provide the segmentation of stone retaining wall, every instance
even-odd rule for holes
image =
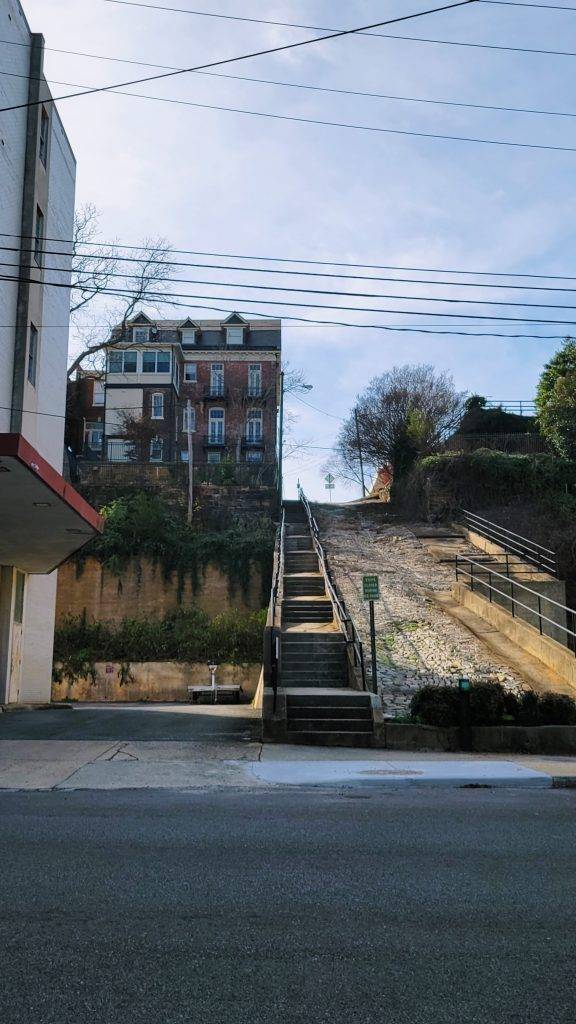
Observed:
[[[200,663],[191,664],[171,662],[134,662],[129,665],[130,679],[122,683],[119,663],[96,662],[96,680],[82,678],[74,682],[66,680],[52,685],[52,701],[71,700],[93,702],[188,702],[187,685],[209,684],[210,678],[207,665]],[[244,700],[252,700],[256,692],[261,671],[260,663],[249,663],[242,665],[222,664],[217,667],[216,683],[232,683],[242,685]]]

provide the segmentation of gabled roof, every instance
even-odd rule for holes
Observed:
[[[180,329],[200,329],[198,324],[190,318],[188,318],[179,325]]]
[[[234,312],[229,317],[222,321],[224,325],[225,324],[236,324],[247,325],[248,321],[239,314]]]
[[[140,312],[138,315],[129,321],[130,325],[147,324],[151,325],[155,322],[147,316],[144,312]]]

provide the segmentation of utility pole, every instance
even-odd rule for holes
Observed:
[[[363,463],[361,443],[357,407],[354,412],[358,449],[360,465],[361,477],[362,491],[363,497],[366,497],[366,492]]]
[[[192,410],[191,401],[188,399],[186,408],[187,422],[187,437],[188,459],[188,504],[187,521],[191,525],[193,514],[193,448],[191,422]]]
[[[278,456],[278,499],[279,509],[283,508],[282,507],[283,480],[282,473],[283,445],[283,430],[284,408],[284,371],[280,371],[280,378],[279,414]]]

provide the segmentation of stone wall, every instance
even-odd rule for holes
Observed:
[[[134,662],[129,665],[130,678],[122,682],[119,663],[96,662],[96,679],[82,678],[74,682],[66,680],[52,685],[52,701],[72,700],[83,702],[188,702],[187,685],[207,685],[211,682],[207,665],[201,663],[187,664],[172,662]],[[217,667],[216,684],[230,683],[242,685],[242,701],[252,700],[256,692],[261,671],[261,664],[250,663],[242,665],[222,664]]]
[[[194,593],[190,579],[186,577],[182,595],[179,601],[177,573],[169,579],[164,578],[162,567],[146,559],[132,559],[119,577],[104,567],[95,558],[88,558],[79,575],[75,563],[65,564],[58,572],[56,623],[60,623],[65,616],[86,614],[88,619],[118,623],[124,618],[163,617],[170,612],[193,604],[212,616],[233,609],[243,613],[260,610],[263,606],[261,573],[258,566],[253,566],[246,591],[240,588],[231,592],[228,578],[215,566],[208,564],[205,574],[200,578],[198,590]]]

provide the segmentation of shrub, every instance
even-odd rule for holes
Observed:
[[[470,717],[472,726],[496,726],[504,723],[511,717],[515,724],[523,726],[556,725],[576,725],[576,700],[569,696],[552,692],[541,695],[529,690],[518,695],[506,690],[499,682],[474,682],[470,688]],[[419,689],[411,699],[411,716],[422,724],[443,727],[459,725],[459,692],[456,686],[437,686],[427,685]]]
[[[207,614],[196,607],[167,614],[163,619],[125,619],[117,624],[102,622],[88,622],[85,616],[67,617],[55,631],[54,661],[63,666],[64,675],[84,675],[82,668],[97,661],[117,661],[126,665],[132,662],[151,661],[204,662],[211,660],[232,663],[259,662],[262,656],[262,639],[267,611],[241,615],[235,612],[224,613],[211,620]]]
[[[411,716],[423,724],[433,726],[448,727],[457,725],[459,720],[459,712],[458,708],[459,696],[457,687],[448,685],[440,686],[427,685],[416,691],[411,701]]]
[[[507,708],[505,696],[506,692],[503,686],[496,682],[478,682],[472,684],[470,688],[470,714],[472,726],[491,726],[500,724],[504,716],[507,712]]]
[[[551,692],[542,695],[539,702],[540,722],[543,725],[572,725],[576,724],[576,701],[568,695],[559,694]]]

